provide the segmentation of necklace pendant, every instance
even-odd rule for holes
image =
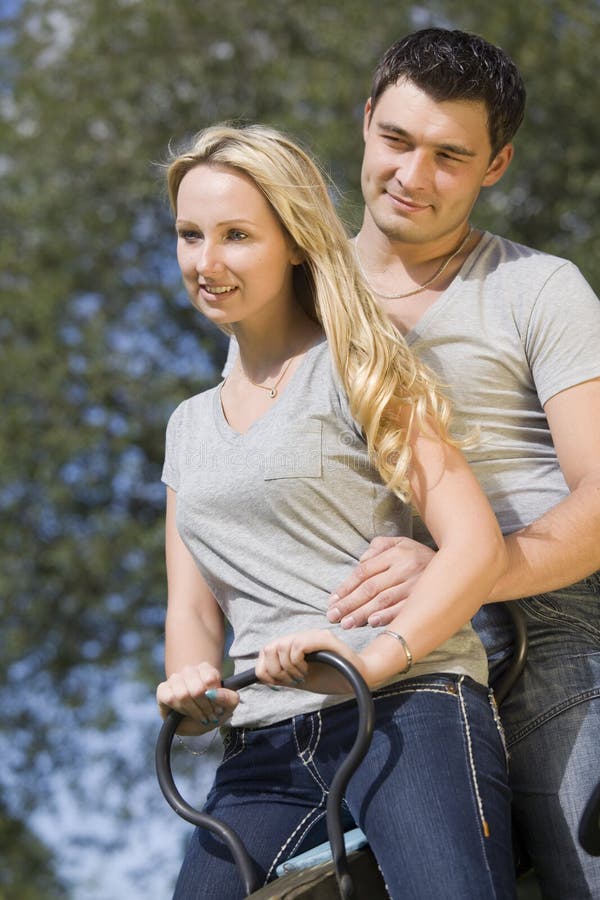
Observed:
[[[269,397],[272,399],[276,397],[277,395],[277,391],[276,387],[271,387],[269,390]]]

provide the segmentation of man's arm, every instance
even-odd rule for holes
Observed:
[[[489,602],[510,600],[555,590],[577,582],[600,568],[600,379],[594,379],[560,392],[546,402],[545,410],[560,466],[570,491],[566,498],[528,526],[506,537],[506,545],[509,556],[509,570],[496,584]]]
[[[506,537],[509,565],[506,574],[499,579],[488,602],[505,601],[555,590],[577,582],[600,568],[600,379],[593,379],[560,392],[547,401],[545,409],[560,466],[570,491],[567,497],[528,526]],[[377,538],[355,571],[332,594],[328,616],[331,621],[340,621],[346,627],[389,624],[434,554],[432,550],[407,538]]]

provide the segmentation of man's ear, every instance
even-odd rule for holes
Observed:
[[[487,170],[484,178],[482,182],[482,187],[492,186],[497,183],[504,174],[510,163],[514,154],[514,149],[513,145],[509,143],[504,146],[496,155],[492,160]]]
[[[369,97],[366,102],[364,107],[363,130],[363,139],[366,140],[371,118],[372,113],[372,109],[371,98]]]

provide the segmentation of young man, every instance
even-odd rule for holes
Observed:
[[[365,278],[411,346],[438,375],[453,403],[455,434],[473,439],[465,451],[499,519],[509,552],[510,570],[497,584],[490,602],[517,599],[528,620],[529,654],[526,668],[503,707],[517,831],[537,871],[545,898],[600,898],[600,859],[589,856],[578,844],[577,831],[582,811],[600,776],[600,301],[573,264],[477,230],[468,221],[480,189],[498,182],[513,156],[512,139],[523,117],[525,93],[517,68],[501,50],[470,34],[431,28],[405,38],[387,51],[376,71],[371,95],[365,107],[362,186],[367,209],[354,248]],[[377,538],[357,572],[333,593],[328,617],[348,627],[389,623],[433,553],[417,521],[414,540]],[[480,612],[474,622],[487,647],[492,679],[510,652],[510,628],[503,603],[492,603]]]

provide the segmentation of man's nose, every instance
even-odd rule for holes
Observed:
[[[428,189],[430,185],[432,176],[431,167],[431,162],[426,154],[417,149],[407,152],[403,153],[400,161],[397,167],[395,175],[400,184],[408,191],[412,194],[421,190]]]

